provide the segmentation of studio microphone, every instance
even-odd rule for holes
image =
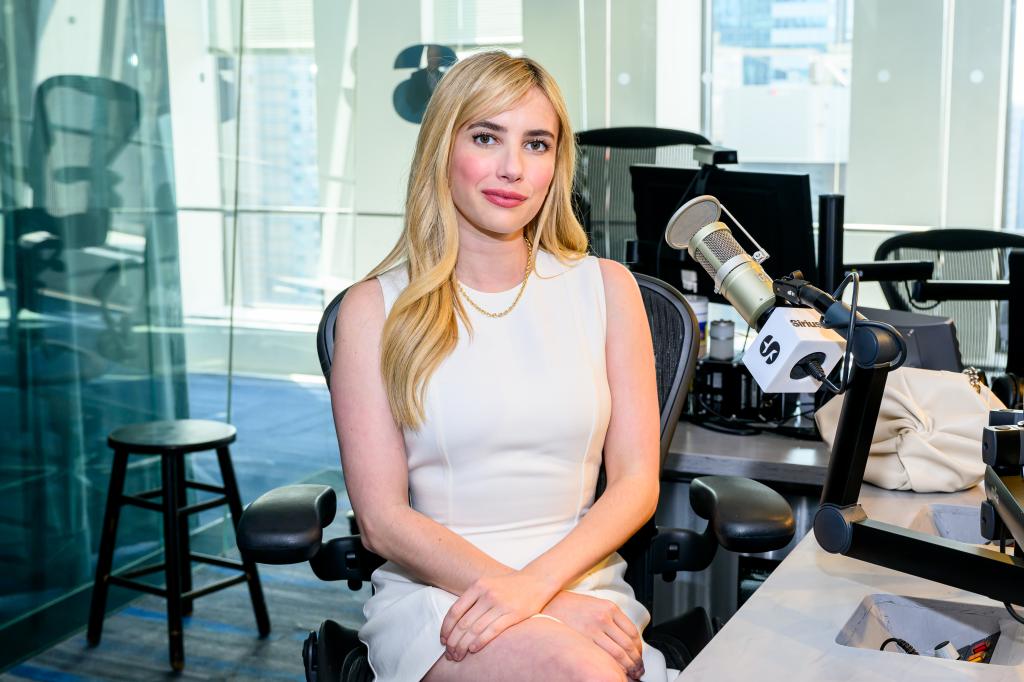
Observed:
[[[665,235],[666,242],[675,249],[687,251],[691,258],[700,264],[715,281],[715,291],[722,294],[750,326],[757,330],[761,329],[776,304],[772,281],[759,263],[768,257],[759,246],[755,255],[758,259],[751,257],[737,242],[727,225],[719,221],[723,208],[718,199],[710,195],[702,195],[691,200],[678,209],[669,220]]]
[[[715,291],[722,294],[748,324],[760,332],[741,360],[760,388],[767,393],[813,393],[844,354],[845,341],[836,331],[822,327],[820,313],[806,307],[778,307],[772,279],[760,265],[768,256],[716,197],[703,195],[686,202],[669,220],[665,235],[666,242],[674,248],[687,251],[715,280]],[[729,227],[719,220],[723,211],[740,228],[757,248],[753,257],[738,244]]]

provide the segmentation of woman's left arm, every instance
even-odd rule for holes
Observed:
[[[517,591],[515,581],[522,579],[548,585],[552,594],[557,594],[623,545],[655,512],[659,490],[660,445],[659,414],[653,349],[649,327],[639,288],[632,274],[617,262],[600,259],[606,303],[606,365],[611,397],[611,417],[604,445],[604,461],[607,483],[605,491],[568,535],[521,570],[504,577],[484,577],[463,594],[449,610],[442,626],[443,639],[454,631],[453,640],[459,642],[455,656],[459,661],[466,651],[478,651],[509,625],[503,622],[500,627],[489,618],[476,618],[471,629],[461,626],[461,618],[474,606],[479,610],[495,599],[488,595]]]

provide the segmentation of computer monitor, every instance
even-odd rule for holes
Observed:
[[[809,175],[724,170],[716,167],[711,169],[701,194],[714,195],[733,214],[771,256],[762,267],[775,279],[799,269],[808,281],[815,282],[817,278],[810,196]],[[690,186],[699,170],[640,164],[630,167],[636,219],[637,261],[631,266],[633,270],[665,280],[683,292],[708,296],[711,301],[725,303],[724,298],[714,293],[714,280],[692,259],[664,243],[664,234],[669,219],[680,205],[694,196],[696,188]],[[737,241],[752,254],[754,248],[723,214],[723,220],[734,231]]]

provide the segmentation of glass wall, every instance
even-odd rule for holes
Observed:
[[[389,0],[0,0],[0,263],[3,275],[0,303],[0,437],[0,637],[6,657],[17,657],[84,623],[111,460],[105,436],[119,424],[185,417],[226,420],[239,428],[232,456],[246,502],[276,485],[319,477],[343,488],[329,402],[312,341],[323,305],[385,256],[401,230],[407,169],[424,107],[436,82],[454,61],[480,50],[496,48],[537,58],[556,76],[577,130],[628,125],[692,129],[738,151],[745,168],[811,173],[813,193],[847,193],[847,258],[869,260],[879,240],[906,226],[999,226],[1018,222],[1019,132],[1013,133],[1009,163],[1005,159],[1010,72],[1020,48],[1011,49],[1012,1],[884,0]],[[159,555],[159,523],[145,510],[129,510],[121,521],[116,567]],[[215,552],[233,549],[220,509],[196,518],[193,532]],[[157,484],[156,463],[138,457],[127,485],[139,489]],[[190,475],[203,482],[220,482],[213,458],[195,455]],[[112,591],[112,605],[133,595]]]
[[[0,631],[4,631],[5,651],[16,652],[19,641],[7,628],[42,628],[46,607],[81,593],[92,577],[110,465],[106,434],[123,423],[188,416],[189,400],[184,339],[179,238],[165,38],[160,3],[95,3],[3,2],[0,23],[3,86],[0,107],[3,296],[0,300],[0,431],[0,487]],[[123,520],[116,563],[123,566],[159,551],[160,519],[128,513]],[[135,490],[157,486],[160,466],[142,457],[129,471],[129,483]]]

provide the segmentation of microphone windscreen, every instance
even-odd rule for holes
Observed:
[[[700,230],[708,225],[717,222],[721,214],[721,206],[719,201],[711,195],[702,195],[690,200],[676,211],[670,219],[666,229],[665,238],[668,244],[676,249],[686,249],[694,235]]]
[[[714,277],[726,262],[736,256],[747,255],[745,250],[740,246],[729,229],[723,225],[718,226],[722,229],[715,229],[709,230],[702,234],[697,243],[691,244],[690,252],[710,273]]]

